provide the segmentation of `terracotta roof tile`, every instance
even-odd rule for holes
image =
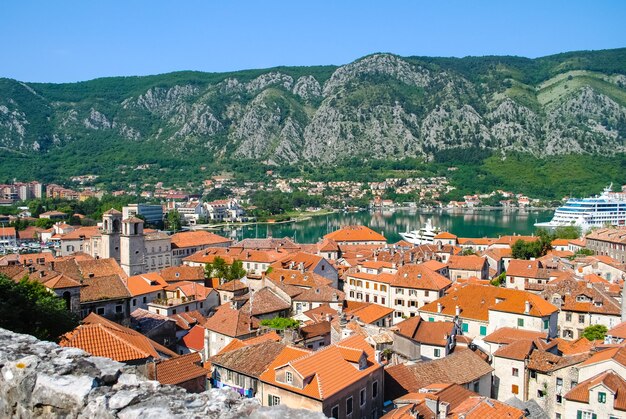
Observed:
[[[484,321],[488,320],[490,310],[521,314],[525,312],[525,302],[530,301],[530,310],[529,315],[539,317],[546,316],[558,310],[555,306],[536,295],[525,291],[489,286],[469,284],[451,291],[444,297],[423,306],[419,311],[437,313],[437,303],[442,304],[442,313],[454,317],[457,304],[462,309],[459,317]]]
[[[374,231],[367,227],[360,225],[355,225],[353,226],[347,226],[324,236],[324,238],[333,240],[336,242],[379,242],[386,243],[386,238],[382,235]]]
[[[173,234],[171,237],[172,248],[182,248],[204,246],[209,246],[219,244],[230,243],[231,240],[210,232],[204,231],[190,231],[188,232],[184,232]]]
[[[132,297],[136,296],[161,291],[167,286],[167,282],[161,277],[161,275],[155,272],[142,274],[129,277],[126,281],[126,285]]]
[[[162,354],[169,357],[176,357],[175,353],[135,331],[108,320],[91,312],[83,321],[81,325],[61,337],[60,345],[80,348],[95,356],[107,357],[121,362],[125,362],[153,358],[158,359],[162,358]]]
[[[204,269],[200,266],[193,266],[182,265],[170,267],[163,269],[160,273],[164,280],[168,282],[185,281],[204,281],[205,277]]]
[[[566,400],[574,401],[587,404],[589,403],[589,391],[593,388],[599,385],[603,385],[609,389],[614,393],[615,397],[613,408],[623,411],[626,411],[626,380],[618,374],[612,370],[601,373],[580,383],[565,395]]]
[[[371,324],[393,313],[393,309],[373,303],[368,303],[351,301],[345,300],[344,305],[343,312],[350,315],[357,317],[364,323]]]
[[[500,348],[494,352],[493,356],[497,357],[510,359],[523,361],[528,357],[533,349],[533,340],[517,340]]]
[[[210,358],[211,365],[219,366],[245,375],[251,377],[258,378],[285,348],[285,344],[271,340],[267,340],[262,342],[251,345],[246,345],[239,348],[228,351],[223,351],[216,355]]]
[[[296,351],[292,348],[285,348],[260,377],[261,381],[319,400],[323,400],[330,397],[356,382],[382,368],[376,361],[374,357],[374,351],[363,337],[356,335],[312,353],[301,351]],[[307,378],[305,386],[301,389],[276,381],[275,376],[275,370],[287,364],[288,362],[300,376]],[[363,369],[357,369],[351,364],[363,353],[367,360],[367,366]]]
[[[82,287],[80,293],[80,301],[85,302],[116,299],[124,299],[132,296],[123,281],[118,275],[111,275],[109,276],[100,276],[91,278],[87,278],[82,281]]]
[[[409,288],[439,291],[445,289],[451,285],[451,281],[447,278],[438,273],[433,271],[422,265],[406,265],[401,267],[395,275],[391,283],[395,287]]]
[[[319,287],[315,287],[305,290],[293,299],[295,301],[318,302],[324,302],[328,303],[335,302],[342,302],[345,298],[345,293],[334,288],[327,286],[323,286]]]
[[[523,419],[525,415],[524,411],[487,397],[475,396],[467,399],[449,412],[450,419]]]
[[[207,319],[204,326],[208,329],[221,334],[232,337],[244,336],[254,332],[259,326],[259,321],[255,318],[250,316],[249,312],[245,312],[244,310],[236,310],[232,308],[228,302],[218,307],[214,315]]]
[[[449,269],[462,270],[480,271],[487,262],[484,258],[474,255],[460,256],[456,255],[452,255],[448,260],[447,266],[448,264]]]
[[[486,342],[501,344],[509,344],[521,340],[533,340],[536,338],[545,338],[548,334],[545,332],[539,332],[508,327],[500,327],[482,339]]]
[[[156,364],[156,377],[153,376],[149,377],[153,379],[156,378],[161,384],[168,385],[176,385],[184,382],[202,377],[206,378],[207,372],[201,365],[202,363],[200,353],[191,353],[160,362]]]

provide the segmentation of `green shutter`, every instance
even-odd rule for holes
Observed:
[[[480,334],[481,336],[485,336],[487,334],[487,330],[486,326],[480,326]]]
[[[466,323],[462,323],[462,331],[464,332],[468,332],[468,324]]]
[[[597,415],[594,413],[592,413],[592,419],[597,419]]]
[[[544,329],[548,329],[549,327],[549,320],[544,320]]]
[[[268,406],[272,406],[272,395],[268,394]]]
[[[578,410],[577,413],[577,419],[582,419],[582,411]]]
[[[428,320],[430,322],[434,322],[434,318],[433,317],[429,317]]]

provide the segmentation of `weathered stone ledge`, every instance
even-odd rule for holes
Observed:
[[[81,350],[73,348],[63,348],[51,342],[42,342],[31,336],[14,333],[0,328],[0,418],[21,418],[50,417],[102,419],[117,418],[127,419],[205,418],[236,418],[240,417],[263,418],[307,418],[324,417],[308,411],[289,409],[285,407],[262,408],[256,399],[243,399],[233,391],[213,389],[197,394],[192,394],[179,387],[161,385],[157,382],[147,380],[135,368],[106,358],[94,357]]]

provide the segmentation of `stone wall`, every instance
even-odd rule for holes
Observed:
[[[233,391],[212,389],[203,393],[191,394],[176,386],[162,386],[158,382],[145,379],[135,368],[106,358],[93,357],[81,350],[73,348],[62,348],[52,342],[42,342],[31,336],[18,334],[0,328],[0,418],[58,417],[99,419],[118,418],[128,419],[135,418],[233,418],[240,417],[263,418],[315,418],[324,416],[309,411],[288,409],[282,406],[269,408],[261,407],[256,399],[242,399]]]

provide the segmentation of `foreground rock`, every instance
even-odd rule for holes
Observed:
[[[106,358],[93,357],[81,350],[73,348],[62,348],[53,343],[39,341],[32,336],[17,334],[0,328],[0,417],[5,418],[61,417],[98,419],[103,418],[143,418],[231,418],[240,417],[263,418],[316,418],[316,413],[279,407],[268,408],[261,407],[256,399],[243,399],[235,392],[214,389],[198,394],[191,394],[180,388],[172,386],[162,386],[158,382],[146,380],[135,368]]]

